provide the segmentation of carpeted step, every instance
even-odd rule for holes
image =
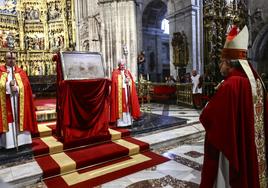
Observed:
[[[70,187],[75,188],[84,188],[93,187],[116,179],[139,171],[159,164],[168,161],[168,159],[149,151],[147,151],[142,153],[130,156],[125,157],[90,167],[67,174],[60,176],[55,177],[44,180],[44,181],[48,188],[60,187],[61,188],[66,188]]]
[[[36,161],[42,169],[44,181],[48,188],[53,187],[73,187],[86,188],[95,186],[150,167],[170,160],[166,158],[149,151],[149,144],[130,137],[130,131],[127,129],[123,129],[111,127],[109,129],[109,135],[99,136],[66,144],[57,139],[55,132],[56,128],[56,113],[55,109],[56,103],[55,99],[46,99],[42,100],[35,100],[36,111],[38,122],[38,127],[39,133],[34,135],[32,146]]]
[[[43,137],[50,136],[55,134],[56,126],[56,121],[50,121],[48,122],[39,122],[37,126],[38,126],[38,133],[33,135],[32,133],[32,138],[39,137]]]
[[[49,187],[73,187],[86,188],[95,186],[150,167],[170,160],[149,151],[149,144],[130,137],[130,131],[127,129],[123,129],[111,127],[110,126],[108,135],[92,137],[90,139],[82,140],[66,144],[57,139],[55,132],[56,128],[56,113],[55,109],[56,103],[55,99],[46,99],[42,100],[35,100],[37,119],[39,123],[38,126],[39,133],[34,135],[32,146],[33,151],[36,160],[43,172],[44,183]]]
[[[133,138],[127,138],[125,139],[121,139],[98,145],[89,146],[82,148],[74,149],[59,153],[38,157],[36,157],[36,160],[40,166],[43,171],[43,176],[44,178],[74,171],[74,170],[92,165],[94,165],[108,161],[117,159],[122,157],[129,156],[137,154],[142,151],[149,150],[149,144],[140,141]]]
[[[36,107],[43,106],[49,107],[54,106],[55,108],[56,104],[56,98],[43,98],[41,99],[36,99],[34,100],[34,104]]]
[[[74,142],[66,144],[64,144],[60,141],[54,136],[47,136],[38,138],[34,138],[32,142],[32,149],[35,156],[41,155],[58,153],[63,151],[64,150],[72,148],[79,147],[86,145],[90,145],[95,144],[116,140],[126,137],[130,135],[130,133],[127,129],[123,129],[109,128],[110,135],[104,135],[92,137],[88,139],[79,141],[80,142]],[[38,127],[43,126],[47,128],[41,129],[45,131],[44,132],[40,132],[40,135],[46,135],[49,133],[53,134],[53,129],[50,125],[44,124]]]
[[[51,122],[46,122],[38,123],[38,130],[39,132],[35,135],[32,136],[35,137],[43,137],[55,135],[56,131],[56,121],[49,121]],[[130,135],[130,131],[128,129],[113,127],[111,125],[110,129],[110,133],[113,130],[115,130],[121,133],[121,136],[119,138],[128,136]],[[116,136],[116,134],[113,135]]]
[[[55,120],[57,115],[56,113],[56,109],[49,109],[45,110],[40,110],[36,111],[37,121],[40,122],[50,121]]]

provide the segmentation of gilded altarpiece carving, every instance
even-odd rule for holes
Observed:
[[[214,79],[218,81],[222,79],[219,72],[218,65],[220,62],[221,55],[221,51],[224,45],[226,38],[226,36],[233,24],[237,25],[241,30],[244,25],[248,25],[247,22],[247,3],[243,0],[203,0],[203,13],[204,35],[204,68],[205,74],[211,74],[210,76],[214,77]]]
[[[73,49],[75,45],[74,14],[73,0],[0,0],[0,63],[4,63],[4,55],[8,48],[6,39],[8,35],[12,35],[15,39],[15,49],[18,53],[18,63],[30,76],[51,75],[56,74],[55,69],[55,63],[52,62],[52,52],[59,49],[68,50]]]

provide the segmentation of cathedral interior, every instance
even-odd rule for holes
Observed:
[[[268,22],[268,6],[266,0],[80,0],[0,0],[0,65],[5,64],[5,54],[11,50],[17,53],[17,65],[27,73],[32,88],[39,131],[38,135],[32,136],[33,142],[32,146],[23,146],[17,151],[0,148],[0,182],[3,181],[3,186],[20,187],[108,187],[121,188],[148,187],[199,187],[204,153],[204,139],[205,131],[198,118],[204,105],[215,92],[214,87],[223,79],[219,71],[222,50],[228,33],[234,24],[241,30],[245,24],[249,30],[249,37],[247,58],[263,80],[264,84],[268,87]],[[113,70],[117,68],[119,59],[126,59],[126,67],[131,73],[136,84],[142,116],[142,120],[133,123],[126,131],[110,129],[112,143],[122,144],[121,140],[128,140],[129,154],[137,150],[149,158],[157,158],[156,162],[144,163],[144,168],[139,167],[122,169],[108,166],[111,162],[123,160],[124,155],[113,158],[104,152],[105,156],[98,156],[90,161],[89,157],[73,159],[86,152],[101,153],[101,149],[93,151],[93,146],[102,144],[90,141],[86,146],[80,143],[64,144],[56,142],[55,131],[57,115],[56,105],[59,100],[56,96],[58,87],[56,82],[59,78],[54,54],[61,54],[61,61],[65,63],[63,68],[73,72],[67,73],[78,80],[82,77],[84,69],[78,67],[88,58],[88,54],[95,55],[99,59],[93,62],[97,68],[90,69],[92,79],[101,77],[111,79]],[[202,107],[197,109],[193,107],[191,76],[193,70],[203,77],[203,90]],[[64,59],[64,54],[69,54],[71,59]],[[86,151],[78,150],[83,147],[88,147]],[[156,154],[146,153],[148,149]],[[65,154],[65,162],[60,160]],[[12,39],[12,48],[9,44]],[[158,155],[164,158],[158,159]],[[109,147],[103,145],[104,149]]]

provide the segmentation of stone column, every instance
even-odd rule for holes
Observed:
[[[142,50],[146,50],[144,49],[143,48],[143,34],[142,19],[144,7],[144,3],[143,0],[136,0],[136,17],[137,21],[136,19],[137,29],[137,46],[138,52],[139,54]]]
[[[127,61],[127,67],[131,72],[135,80],[137,77],[137,36],[136,13],[136,6],[134,0],[99,0],[100,12],[100,16],[102,20],[101,26],[102,42],[102,51],[108,75],[111,76],[111,72],[117,67],[117,60],[123,58],[123,44],[127,47],[128,52]]]
[[[180,32],[184,31],[187,37],[188,42],[189,54],[189,62],[186,68],[186,72],[191,72],[192,69],[196,69],[199,73],[203,74],[203,64],[201,51],[202,45],[203,47],[202,40],[201,26],[200,21],[201,23],[200,13],[201,9],[199,0],[192,1],[190,0],[170,0],[168,4],[168,14],[167,19],[169,20],[170,32],[170,70],[172,75],[176,75],[177,73],[173,64],[173,49],[171,43],[173,36],[173,32]]]

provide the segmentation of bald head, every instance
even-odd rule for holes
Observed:
[[[11,67],[15,65],[16,63],[16,53],[12,52],[7,52],[5,58],[6,66],[10,66]]]
[[[197,75],[197,71],[195,70],[193,70],[192,73],[193,76],[196,76]]]
[[[120,59],[118,62],[119,71],[120,70],[125,70],[125,60],[124,59]]]

